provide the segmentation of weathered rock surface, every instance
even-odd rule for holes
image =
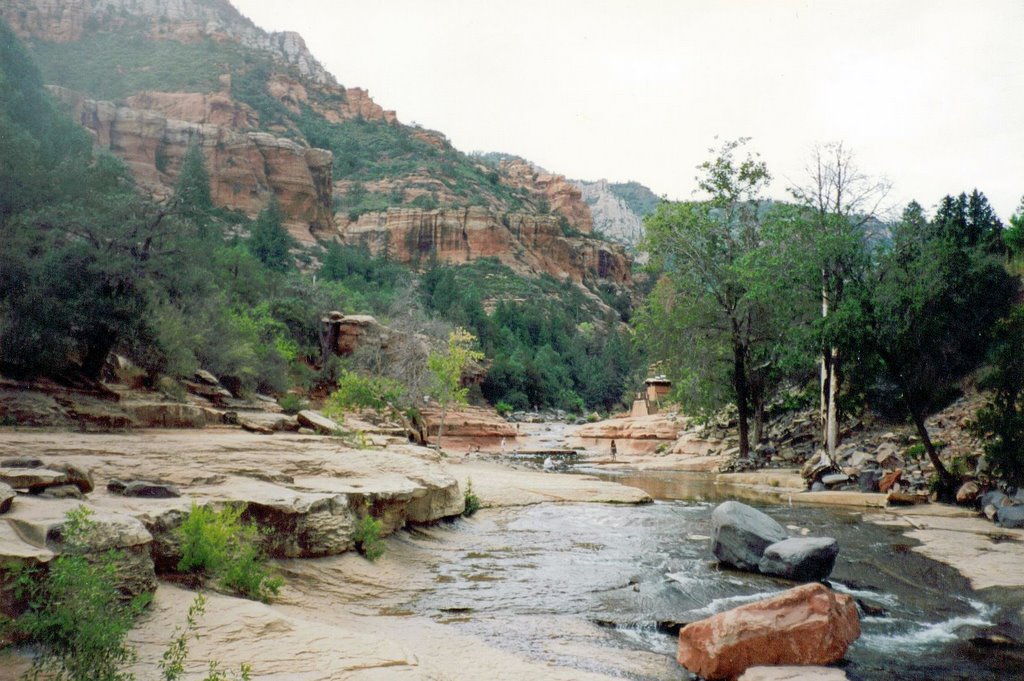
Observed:
[[[825,537],[794,537],[769,545],[765,550],[758,565],[760,572],[797,581],[820,581],[826,579],[833,569],[839,549],[836,539]]]
[[[766,547],[787,539],[787,533],[781,525],[764,513],[744,504],[734,501],[727,501],[716,507],[712,513],[713,534],[712,539],[712,552],[718,560],[743,570],[757,571]]]
[[[444,437],[477,438],[508,438],[515,437],[517,431],[514,425],[501,418],[493,408],[464,406],[456,409],[450,409],[445,418]],[[438,405],[432,403],[421,410],[428,434],[436,439],[440,422],[441,411]]]
[[[571,227],[579,232],[588,233],[593,232],[593,223],[591,209],[583,199],[581,189],[563,176],[551,173],[523,159],[509,159],[500,163],[500,171],[509,184],[526,190],[547,202],[551,211],[565,217]]]
[[[37,493],[49,487],[68,484],[68,479],[65,473],[43,468],[0,468],[0,483],[5,483],[15,489]]]
[[[622,284],[630,281],[630,266],[622,246],[590,238],[565,235],[556,216],[521,213],[499,213],[480,206],[463,209],[426,210],[410,208],[393,208],[385,212],[365,213],[354,222],[342,215],[336,216],[338,233],[347,243],[367,246],[375,256],[385,253],[396,262],[415,264],[434,257],[445,263],[459,264],[493,256],[518,273],[547,273],[559,279],[567,279],[579,283],[587,276]]]
[[[860,626],[855,601],[849,596],[835,593],[820,584],[808,584],[788,590],[775,597],[733,609],[686,626],[680,632],[677,660],[689,670],[707,679],[734,679],[751,667],[762,665],[827,665],[842,659],[850,643],[860,637]]]
[[[845,681],[849,678],[841,669],[817,666],[758,666],[749,668],[739,677],[738,681]]]
[[[6,483],[0,482],[0,513],[5,513],[10,510],[17,495],[14,489]]]
[[[72,499],[51,499],[29,496],[20,498],[0,526],[0,564],[6,559],[36,563],[47,563],[53,556],[69,550],[66,540],[66,513],[79,507],[82,502]],[[85,553],[89,555],[101,555],[113,550],[118,552],[116,561],[119,587],[124,593],[133,595],[155,589],[156,583],[153,561],[150,552],[152,537],[140,520],[115,510],[95,510],[95,514],[90,517],[92,529],[81,541],[85,542]]]
[[[93,134],[96,144],[109,150],[124,160],[139,183],[160,196],[170,191],[189,146],[198,143],[205,157],[211,180],[211,195],[216,205],[240,210],[253,217],[260,211],[272,195],[276,196],[286,217],[286,226],[295,238],[307,244],[314,240],[310,230],[328,230],[331,223],[331,152],[303,146],[294,141],[262,132],[239,130],[223,125],[174,119],[156,111],[89,99],[81,94],[55,87],[51,89],[69,110],[73,118]],[[156,95],[136,100],[139,105],[152,103]]]
[[[644,234],[643,216],[634,211],[629,205],[613,192],[607,180],[602,179],[594,182],[575,181],[576,185],[580,188],[584,202],[590,207],[593,219],[594,230],[630,248],[636,248]]]
[[[146,428],[204,428],[210,420],[208,412],[200,406],[185,403],[163,402],[133,401],[123,401],[119,407],[130,416],[135,426]]]

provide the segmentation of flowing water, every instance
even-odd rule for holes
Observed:
[[[445,558],[434,565],[433,584],[415,597],[410,609],[515,653],[557,665],[637,679],[689,679],[674,661],[676,638],[670,627],[768,596],[793,586],[791,582],[719,568],[709,554],[710,514],[717,501],[735,496],[696,474],[657,473],[618,477],[619,481],[645,488],[660,500],[651,505],[631,507],[592,504],[544,505],[483,513],[477,518],[406,535],[401,541],[429,550],[431,544],[446,544]],[[973,647],[970,634],[1007,616],[999,606],[973,592],[955,570],[918,555],[896,530],[862,522],[858,513],[834,509],[766,505],[762,509],[796,534],[834,536],[842,548],[830,581],[836,590],[855,596],[861,607],[863,636],[848,650],[845,670],[851,679],[974,680],[1021,678],[1021,658]]]

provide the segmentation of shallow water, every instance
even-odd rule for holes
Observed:
[[[688,677],[674,661],[676,637],[659,629],[658,623],[691,621],[792,587],[791,582],[718,568],[709,554],[710,514],[716,503],[732,494],[700,475],[656,473],[617,478],[642,487],[663,500],[651,505],[632,507],[589,504],[545,505],[489,512],[470,520],[402,538],[427,550],[433,541],[459,545],[457,556],[436,563],[433,585],[419,593],[409,607],[415,612],[483,638],[495,646],[557,665],[637,679],[679,679]],[[998,607],[970,590],[965,580],[952,569],[918,555],[896,530],[861,522],[859,514],[842,510],[786,506],[762,507],[795,534],[836,536],[842,548],[831,580],[835,589],[853,595],[862,605],[862,636],[848,651],[845,670],[852,679],[977,680],[1017,678],[1019,661],[975,650],[965,642],[975,629],[991,625],[1003,616]],[[644,665],[635,665],[636,653],[646,654]]]

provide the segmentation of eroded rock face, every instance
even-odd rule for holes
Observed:
[[[538,197],[544,199],[552,212],[565,217],[571,227],[579,232],[588,233],[593,232],[593,221],[590,207],[584,202],[582,192],[578,186],[561,175],[551,173],[525,160],[516,159],[502,162],[501,170],[510,185],[526,190]]]
[[[385,253],[394,260],[406,264],[424,263],[436,257],[439,261],[454,264],[466,263],[480,258],[495,257],[515,271],[522,273],[545,272],[559,279],[567,278],[578,283],[588,276],[622,284],[630,281],[629,262],[621,245],[588,238],[566,236],[555,216],[519,213],[500,214],[483,207],[460,209],[428,210],[409,208],[397,208],[382,212],[362,214],[354,223],[341,214],[337,216],[337,230],[343,240],[350,244],[365,245],[375,256]]]
[[[787,539],[787,533],[781,525],[765,514],[747,505],[734,501],[727,501],[716,507],[712,514],[713,532],[713,554],[721,561],[743,570],[757,571],[763,554],[768,546]]]
[[[138,107],[153,106],[157,109],[137,108],[91,99],[63,88],[54,87],[50,89],[65,104],[74,119],[93,134],[97,145],[106,148],[124,160],[139,183],[158,196],[169,194],[189,146],[198,143],[204,154],[211,182],[211,195],[216,205],[239,210],[254,218],[272,196],[276,196],[286,217],[286,226],[295,238],[304,243],[313,242],[311,230],[327,230],[331,224],[331,152],[303,146],[291,140],[245,129],[252,114],[240,105],[233,105],[227,95],[210,94],[144,93],[128,100]]]
[[[17,495],[13,488],[9,485],[3,482],[0,482],[0,514],[5,513],[10,510]]]
[[[860,626],[855,601],[849,596],[835,593],[821,584],[809,584],[788,590],[775,597],[733,609],[688,625],[680,631],[677,660],[688,669],[707,679],[735,679],[748,668],[760,665],[827,665],[842,659],[849,645],[860,636]]]

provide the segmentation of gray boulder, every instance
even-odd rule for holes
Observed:
[[[713,533],[712,538],[712,552],[718,560],[744,570],[756,571],[766,547],[787,538],[787,533],[781,525],[765,514],[747,505],[734,501],[727,501],[716,507],[712,514]]]
[[[180,497],[180,493],[175,486],[165,482],[137,480],[127,482],[114,479],[108,482],[107,488],[110,492],[128,497],[151,498],[171,498]]]
[[[1004,528],[1024,528],[1024,505],[1016,505],[1014,506],[1005,506],[998,508],[995,517],[995,522],[1000,526]]]
[[[839,548],[835,539],[827,537],[797,537],[783,540],[766,547],[758,567],[762,573],[798,581],[820,581],[826,579],[833,569]]]

